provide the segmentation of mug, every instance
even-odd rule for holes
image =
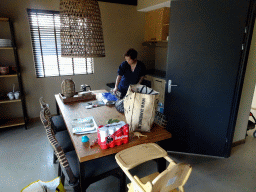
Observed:
[[[20,95],[20,93],[21,92],[18,91],[14,92],[14,95],[15,99],[19,99]]]
[[[11,101],[12,100],[14,99],[14,93],[13,92],[9,92],[7,95]]]

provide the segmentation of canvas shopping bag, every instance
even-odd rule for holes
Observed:
[[[151,127],[154,121],[156,108],[159,100],[159,92],[157,92],[150,88],[145,86],[146,85],[135,84],[137,85],[130,85],[128,89],[127,93],[124,99],[124,112],[126,120],[126,121],[129,125],[131,131],[151,132],[150,131]]]
[[[53,180],[44,182],[45,181],[38,180],[29,184],[29,185],[25,187],[20,191],[23,192],[43,192],[47,191],[48,192],[66,192],[60,179],[60,177],[58,177],[54,179]]]

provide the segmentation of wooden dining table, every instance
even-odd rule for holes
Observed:
[[[99,125],[105,125],[109,119],[118,119],[122,121],[126,122],[124,114],[118,112],[114,106],[107,106],[105,105],[89,109],[85,108],[88,106],[88,102],[92,103],[97,102],[96,100],[83,102],[82,101],[69,103],[64,103],[58,93],[55,96],[57,108],[57,112],[61,112],[66,125],[68,131],[72,141],[78,158],[80,163],[80,172],[82,169],[82,164],[87,161],[103,157],[109,155],[115,154],[123,150],[133,146],[145,143],[153,143],[167,139],[172,137],[171,133],[164,128],[156,124],[153,124],[150,132],[141,133],[147,137],[141,137],[139,138],[135,136],[130,131],[129,138],[129,142],[126,144],[124,144],[110,148],[102,150],[98,144],[97,144],[91,148],[88,145],[97,139],[97,133],[86,134],[89,138],[89,142],[86,147],[82,142],[82,135],[74,134],[73,133],[72,123],[73,119],[91,117],[92,115],[98,127]],[[100,100],[101,94],[107,90],[96,90],[92,91],[96,96],[97,100]],[[165,163],[158,162],[158,170],[161,171],[165,169]]]

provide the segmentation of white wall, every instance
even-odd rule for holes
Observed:
[[[250,49],[248,61],[245,76],[240,103],[239,108],[237,120],[235,130],[233,141],[234,142],[239,141],[245,139],[250,110],[251,108],[256,81],[256,54],[255,56],[256,50],[256,28],[254,25],[254,30]]]
[[[254,92],[251,108],[255,110],[256,110],[256,88],[255,90],[256,86],[255,85]],[[256,115],[256,114],[255,113],[255,115]]]
[[[156,47],[155,50],[155,69],[163,71],[166,71],[167,54],[167,49],[169,48],[165,47]]]
[[[9,17],[14,21],[14,27],[15,31],[19,57],[21,66],[23,83],[25,92],[26,103],[28,114],[30,118],[39,116],[40,107],[38,100],[42,95],[50,105],[51,111],[54,115],[56,112],[54,94],[61,93],[61,83],[64,78],[73,78],[78,92],[80,85],[85,83],[91,86],[92,89],[106,89],[106,83],[114,82],[117,74],[118,67],[124,59],[123,60],[123,55],[126,50],[132,47],[136,49],[139,52],[138,59],[144,61],[148,68],[153,68],[147,63],[152,63],[150,60],[150,53],[148,53],[147,48],[143,48],[142,45],[144,33],[144,13],[138,12],[136,6],[102,2],[99,2],[102,17],[103,29],[106,53],[106,57],[102,58],[96,58],[94,67],[95,73],[91,75],[83,75],[40,78],[36,78],[35,73],[32,50],[29,27],[26,8],[36,9],[59,10],[59,1],[45,0],[41,1],[35,0],[25,0],[21,1],[17,0],[0,0],[0,16]]]

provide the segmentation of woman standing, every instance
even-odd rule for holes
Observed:
[[[137,60],[137,51],[131,48],[126,52],[124,56],[125,60],[119,67],[118,71],[118,75],[116,79],[115,87],[113,91],[114,91],[115,94],[117,90],[121,92],[121,99],[125,96],[129,87],[129,85],[134,84],[141,84],[146,74],[146,68],[144,64],[141,61]]]

